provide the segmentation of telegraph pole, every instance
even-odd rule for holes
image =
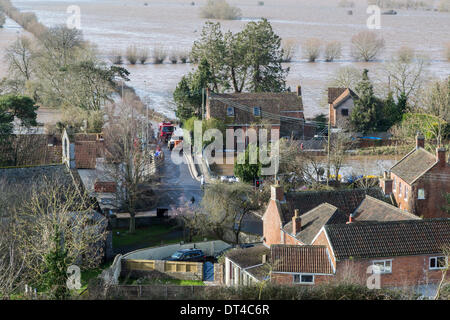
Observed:
[[[329,186],[330,172],[330,151],[331,133],[331,117],[329,117],[328,126],[328,134],[327,141],[328,139],[327,148],[327,186]]]

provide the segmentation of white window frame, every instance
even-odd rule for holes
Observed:
[[[436,266],[438,266],[438,258],[444,258],[445,260],[446,265],[448,265],[448,257],[444,256],[436,256],[434,257],[430,257],[429,260],[429,270],[442,270],[446,268],[446,266],[440,267],[431,267],[431,261],[432,259],[436,259]]]
[[[256,117],[261,117],[261,107],[253,107],[253,115]],[[256,114],[255,110],[256,111],[257,109],[259,114]]]
[[[425,189],[423,188],[419,189],[418,190],[418,195],[417,193],[418,199],[419,200],[425,200],[426,198],[425,193]],[[423,195],[421,197],[421,193],[422,191]]]
[[[395,192],[396,190],[396,179],[394,176],[393,183],[393,188]]]
[[[399,184],[399,196],[402,196],[402,185],[400,181]]]
[[[408,189],[406,185],[405,186],[404,194],[405,192],[404,197],[405,195],[404,199],[407,200],[408,198]]]
[[[392,274],[392,259],[386,259],[384,260],[373,260],[372,263],[372,269],[374,274]],[[383,263],[384,265],[383,270],[380,270],[380,272],[377,272],[377,268],[376,263]],[[390,270],[388,271],[386,271],[386,262],[389,262],[390,266]]]
[[[304,273],[297,273],[293,275],[293,283],[295,284],[299,284],[314,285],[315,281],[315,276],[314,274]],[[312,282],[303,282],[302,280],[302,276],[312,276]],[[300,281],[296,282],[295,280],[296,276],[298,276]]]
[[[227,107],[227,116],[230,117],[231,117],[235,115],[235,111],[234,107]],[[231,110],[233,112],[228,112]]]

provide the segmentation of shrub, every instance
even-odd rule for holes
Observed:
[[[136,64],[136,63],[138,59],[138,51],[136,46],[134,45],[128,47],[126,53],[126,57],[129,63],[133,65]]]
[[[242,13],[240,9],[236,7],[231,6],[224,0],[208,0],[207,4],[201,9],[201,18],[211,19],[234,20],[240,19]]]
[[[297,48],[297,44],[295,40],[289,39],[290,40],[283,41],[282,46],[283,50],[283,54],[282,61],[285,62],[290,62],[295,54]]]
[[[5,25],[6,19],[6,18],[4,14],[2,13],[4,12],[0,12],[0,28],[3,28],[4,23]]]
[[[164,48],[159,46],[158,46],[153,49],[153,62],[156,64],[162,64],[166,58],[167,56],[167,54]]]
[[[361,31],[361,32],[353,36],[351,40],[352,44],[351,49],[351,53],[354,58],[358,60],[369,61],[374,60],[384,47],[384,40],[380,35],[380,37],[373,31]]]
[[[321,49],[321,43],[320,39],[315,38],[311,38],[306,40],[303,44],[302,49],[303,55],[309,62],[313,62],[319,57]]]
[[[330,62],[334,60],[340,58],[341,54],[341,43],[338,41],[330,41],[332,42],[328,42],[325,47],[324,54],[325,61]]]
[[[113,50],[111,53],[109,58],[112,63],[118,65],[122,64],[123,63],[123,59],[122,54],[119,50]]]
[[[140,64],[145,64],[148,59],[149,55],[148,50],[145,48],[140,50],[138,55],[139,57],[139,61],[142,63]]]
[[[397,58],[402,62],[406,63],[411,62],[414,57],[415,53],[413,49],[409,47],[405,46],[403,46],[399,48],[396,53],[396,58]]]
[[[170,60],[172,64],[176,64],[178,60],[178,54],[176,52],[172,52],[169,56],[169,60]]]

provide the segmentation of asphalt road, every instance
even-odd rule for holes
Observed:
[[[167,148],[163,148],[165,155],[164,162],[164,166],[161,171],[160,187],[158,187],[158,192],[161,192],[161,198],[158,203],[158,207],[176,208],[183,207],[187,205],[192,205],[191,198],[195,199],[194,205],[198,205],[201,201],[203,193],[201,189],[200,182],[192,178],[187,164],[183,162],[182,164],[175,164],[171,158],[171,153]]]

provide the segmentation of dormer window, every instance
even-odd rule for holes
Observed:
[[[235,107],[227,107],[227,116],[231,117],[235,115],[234,108]]]
[[[259,117],[261,116],[261,108],[259,107],[253,107],[253,112],[254,116]]]

